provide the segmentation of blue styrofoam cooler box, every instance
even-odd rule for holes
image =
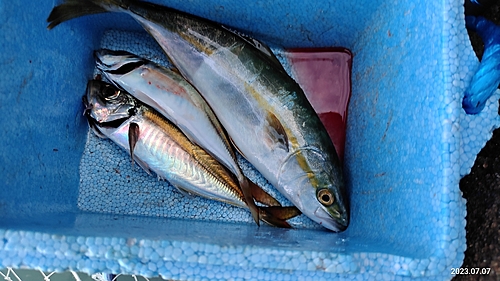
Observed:
[[[459,179],[469,171],[477,153],[500,122],[497,113],[497,92],[480,115],[467,116],[461,108],[461,96],[478,64],[464,26],[463,1],[295,1],[165,0],[160,3],[226,24],[247,32],[263,41],[287,47],[311,47],[342,46],[352,50],[354,57],[345,160],[345,174],[351,202],[351,224],[345,232],[338,234],[314,227],[285,230],[229,219],[216,209],[222,207],[193,198],[175,199],[165,198],[145,179],[139,180],[115,167],[130,167],[129,158],[115,156],[112,144],[104,150],[95,145],[82,114],[81,97],[94,68],[91,52],[109,42],[132,46],[145,44],[154,49],[154,43],[129,16],[121,14],[101,14],[73,20],[48,31],[45,20],[57,1],[26,2],[0,0],[0,132],[0,267],[18,267],[37,268],[48,271],[69,269],[87,272],[119,272],[172,279],[292,280],[343,279],[367,280],[450,279],[452,270],[462,264],[465,247],[465,202],[459,189]],[[167,202],[175,209],[199,210],[202,203],[204,212],[187,215],[158,208]],[[82,165],[89,155],[100,154],[102,161],[93,165]],[[118,182],[113,191],[108,183],[114,180]],[[127,182],[139,189],[130,192]]]

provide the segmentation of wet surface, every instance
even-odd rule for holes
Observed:
[[[285,55],[291,64],[293,76],[296,77],[298,82],[325,126],[335,146],[340,159],[343,160],[345,141],[347,113],[347,108],[351,93],[351,79],[352,55],[350,51],[344,48],[317,48],[313,49],[291,49],[286,51]]]

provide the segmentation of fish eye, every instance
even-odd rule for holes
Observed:
[[[325,206],[329,206],[333,204],[334,202],[334,197],[328,189],[320,189],[317,194],[317,198],[321,204],[322,204]]]
[[[135,108],[129,108],[128,110],[128,114],[131,116],[136,115],[137,113],[137,109]]]
[[[106,87],[103,92],[103,95],[106,100],[110,100],[115,99],[119,96],[120,92],[121,94],[120,90],[115,89],[111,87]]]

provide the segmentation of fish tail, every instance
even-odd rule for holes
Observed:
[[[258,208],[255,203],[251,192],[249,182],[251,181],[247,180],[244,176],[242,177],[238,177],[240,188],[243,194],[244,199],[253,217],[258,226],[260,221],[259,215],[259,211]]]
[[[132,0],[66,0],[61,4],[53,8],[47,20],[49,30],[61,23],[69,20],[75,18],[87,15],[94,14],[116,11],[120,11],[127,8]]]
[[[248,181],[249,188],[253,198],[258,202],[266,206],[281,206],[281,205],[278,201],[259,186],[252,182],[248,180],[247,183]]]
[[[268,207],[259,207],[260,219],[265,222],[271,225],[284,228],[291,228],[291,226],[286,220],[290,219],[297,216],[301,214],[301,211],[294,206],[283,207],[279,206],[272,206]]]
[[[281,207],[281,205],[278,201],[259,186],[254,183],[246,178],[247,177],[241,176],[243,177],[238,177],[240,188],[243,194],[246,203],[248,207],[252,214],[252,216],[257,224],[258,226],[261,219],[264,221],[274,225],[274,223],[269,222],[270,218],[272,221],[272,213],[267,214],[266,212],[259,209],[255,202],[256,201],[266,206],[271,207]],[[270,217],[267,219],[262,217],[261,217],[263,213],[265,217]],[[277,223],[282,225],[282,222]]]

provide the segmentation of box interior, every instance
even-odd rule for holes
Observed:
[[[464,244],[464,204],[457,186],[446,181],[452,163],[445,146],[448,137],[442,124],[446,111],[446,59],[442,35],[447,26],[443,21],[445,5],[439,2],[427,3],[409,3],[386,1],[325,1],[314,3],[306,1],[256,1],[240,2],[215,0],[193,1],[155,1],[169,6],[232,26],[276,47],[345,47],[353,52],[352,94],[348,116],[344,170],[351,204],[351,222],[347,231],[337,234],[321,229],[301,229],[285,230],[243,223],[226,223],[82,212],[77,205],[81,177],[79,167],[89,129],[82,113],[81,97],[94,69],[92,51],[99,48],[104,32],[108,30],[144,32],[127,14],[94,15],[72,20],[48,31],[45,20],[52,8],[52,2],[45,2],[35,9],[24,9],[22,3],[0,3],[0,17],[7,28],[2,28],[2,70],[0,104],[3,114],[0,123],[4,138],[0,150],[0,173],[3,183],[0,193],[0,229],[30,231],[62,235],[96,236],[192,242],[222,245],[248,245],[259,248],[348,254],[357,253],[381,253],[413,259],[435,258],[442,259],[452,242]],[[455,253],[451,262],[461,261],[461,253]]]

